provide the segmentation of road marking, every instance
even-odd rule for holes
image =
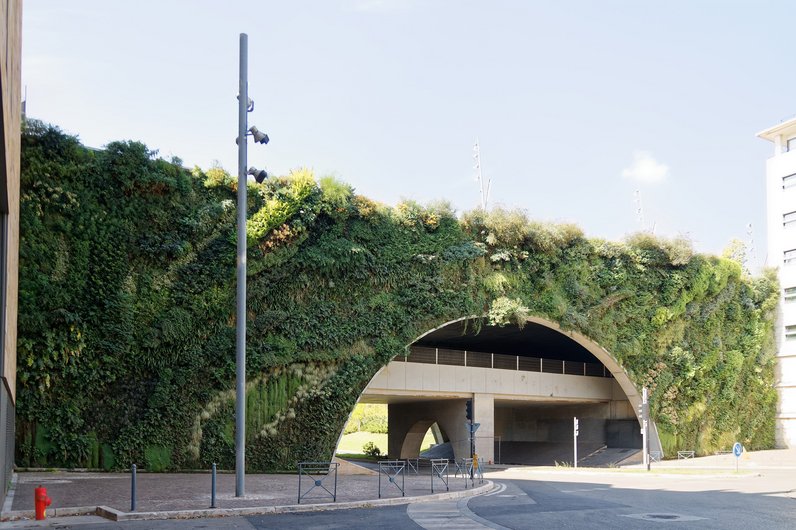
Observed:
[[[612,488],[604,487],[599,487],[597,488],[586,488],[582,489],[564,490],[559,490],[563,493],[567,493],[586,492],[593,491],[608,490]]]
[[[484,495],[485,496],[492,496],[501,493],[506,490],[507,487],[505,483],[495,483],[497,484],[497,488],[496,488],[491,492]]]
[[[458,500],[409,504],[407,508],[407,514],[416,524],[428,530],[434,530],[441,529],[448,530],[452,529],[473,530],[491,529],[496,530],[511,530],[507,528],[482,518],[475,514],[466,505],[473,497]],[[485,496],[493,495],[506,490],[506,485],[500,482],[494,490]]]
[[[458,506],[458,501],[454,501],[419,503],[411,504],[407,507],[407,515],[417,524],[426,530],[447,529],[455,528],[465,530],[490,528],[462,514]]]

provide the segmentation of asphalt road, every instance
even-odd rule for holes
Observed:
[[[489,477],[499,486],[487,495],[456,501],[425,503],[402,506],[307,513],[177,521],[148,521],[117,523],[102,522],[97,518],[64,518],[48,522],[50,527],[94,530],[119,529],[123,530],[216,528],[249,530],[278,528],[366,530],[383,529],[449,529],[508,528],[516,530],[535,528],[608,529],[646,529],[658,527],[742,529],[796,529],[796,470],[791,468],[738,474],[706,470],[694,470],[682,474],[662,473],[548,470],[519,470],[494,473]],[[9,526],[5,523],[0,528],[35,528],[41,525],[19,523]]]

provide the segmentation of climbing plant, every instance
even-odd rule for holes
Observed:
[[[739,438],[751,449],[773,446],[775,401],[772,327],[779,287],[772,273],[750,278],[732,259],[694,254],[686,241],[665,241],[643,233],[620,243],[589,239],[575,226],[539,224],[517,211],[471,211],[459,217],[446,203],[424,206],[408,200],[390,208],[356,194],[350,186],[302,169],[250,186],[248,244],[247,462],[252,470],[292,469],[298,460],[328,459],[360,392],[378,370],[422,333],[449,320],[484,314],[493,325],[521,325],[528,316],[541,316],[592,338],[615,356],[636,384],[651,387],[652,412],[666,449],[696,448],[705,453]],[[235,180],[220,168],[186,170],[137,142],[115,142],[95,151],[46,123],[27,121],[22,137],[22,171],[18,367],[17,464],[119,468],[134,462],[155,470],[200,467],[214,461],[231,468],[234,461],[235,297]]]

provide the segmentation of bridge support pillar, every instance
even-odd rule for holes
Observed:
[[[494,398],[493,394],[481,393],[473,393],[473,421],[480,424],[479,430],[475,433],[475,451],[479,456],[480,460],[486,463],[495,462],[495,455],[494,451],[495,439]]]
[[[465,399],[450,399],[444,400],[421,402],[395,403],[388,405],[388,452],[390,458],[414,458],[418,457],[424,435],[436,421],[440,430],[440,437],[444,431],[444,435],[450,441],[455,457],[460,458],[469,456],[469,441],[465,418]]]

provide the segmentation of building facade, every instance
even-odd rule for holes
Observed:
[[[16,369],[18,267],[19,225],[20,154],[21,110],[21,0],[2,0],[2,10],[0,18],[0,91],[2,102],[0,106],[0,183],[0,296],[2,300],[0,307],[0,365],[2,369],[2,383],[0,390],[0,478],[4,498],[10,481],[14,463],[14,441]]]
[[[778,447],[796,447],[796,117],[761,132],[757,136],[774,143],[774,155],[767,160],[766,170],[767,222],[767,265],[778,268],[781,289],[779,315],[776,332],[777,348],[777,367],[776,384],[779,396],[777,412],[776,441]]]

